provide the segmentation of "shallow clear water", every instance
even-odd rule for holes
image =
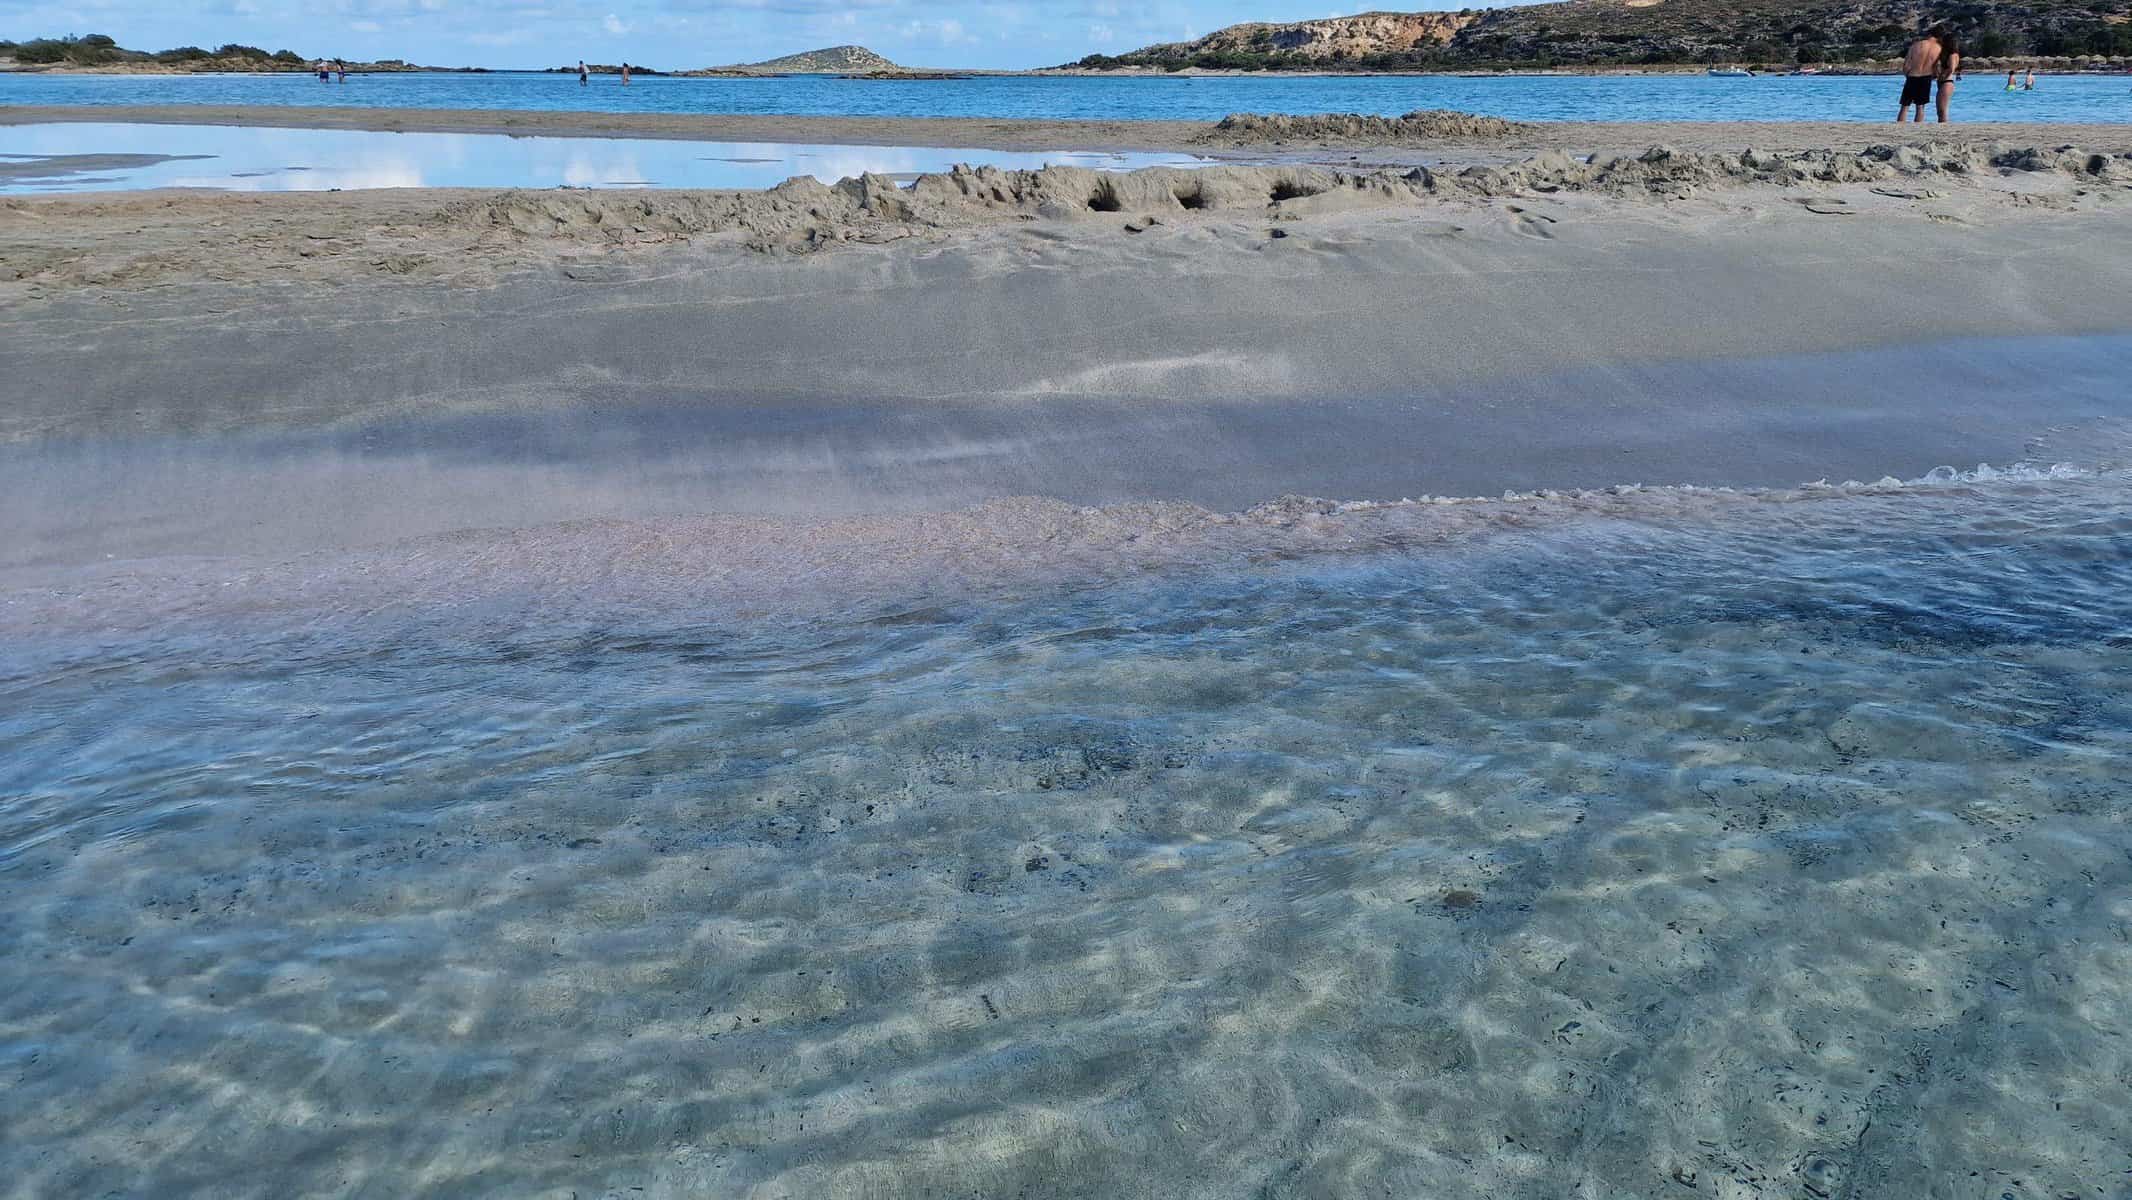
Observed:
[[[507,614],[410,594],[402,604],[255,612],[229,597],[145,632],[17,632],[0,657],[0,1080],[0,1175],[22,1194],[1134,1195],[1753,1196],[2101,1195],[2124,1177],[2132,1044],[2132,476],[2065,472],[1765,495],[1658,493],[1468,505],[1455,537],[1431,534],[1442,507],[1298,508],[1188,566],[1075,585],[1055,532],[1024,546],[1057,580],[753,618],[709,599],[601,614],[613,567],[566,579],[524,533],[426,542],[365,558],[365,576],[520,558],[533,593]]]
[[[1394,115],[1420,108],[1446,108],[1526,120],[1890,120],[1900,82],[1878,77],[1514,76],[1123,78],[1071,77],[979,77],[961,80],[900,82],[798,76],[771,79],[641,78],[625,89],[611,78],[581,88],[571,76],[520,73],[351,76],[348,84],[320,84],[308,76],[108,76],[0,75],[0,104],[236,104],[957,117],[1211,120],[1238,111],[1301,113],[1348,111]],[[2043,76],[2036,91],[2007,93],[1989,77],[1971,76],[1955,102],[1958,119],[1980,121],[2122,122],[2132,119],[2132,76]]]
[[[871,172],[895,176],[944,171],[958,163],[979,161],[1011,169],[1034,169],[1054,162],[1115,171],[1158,165],[1192,166],[1202,160],[1183,155],[1071,151],[1041,153],[927,148],[452,134],[110,123],[0,126],[0,192],[63,192],[172,187],[248,191],[317,191],[343,189],[434,187],[667,187],[766,188],[800,174],[830,182]]]

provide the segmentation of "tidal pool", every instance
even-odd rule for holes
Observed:
[[[767,188],[794,176],[811,175],[827,183],[871,172],[905,178],[971,161],[1020,170],[1062,163],[1105,170],[1198,165],[1206,160],[1187,155],[1088,151],[1016,152],[968,149],[427,133],[116,123],[57,123],[0,127],[0,193],[41,193],[191,187],[231,191],[312,191],[426,187]]]

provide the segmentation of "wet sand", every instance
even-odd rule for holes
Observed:
[[[169,231],[137,236],[167,274],[42,282],[0,348],[0,378],[65,382],[15,390],[0,420],[0,501],[15,518],[0,573],[39,594],[9,617],[34,625],[51,606],[92,615],[110,594],[66,582],[137,574],[128,594],[151,597],[202,559],[225,563],[262,596],[301,597],[311,552],[382,552],[440,537],[540,541],[578,521],[621,522],[612,534],[664,578],[746,562],[734,594],[756,604],[801,578],[880,590],[1017,573],[1047,545],[1125,572],[1176,557],[1136,542],[1137,504],[1187,505],[1163,521],[1191,526],[1289,494],[1362,502],[1635,484],[1761,487],[1922,476],[1938,467],[2103,461],[2132,417],[2121,388],[2132,324],[2132,260],[2110,192],[2025,177],[1886,195],[1860,184],[1811,191],[1857,210],[1819,214],[1782,189],[1732,187],[1667,202],[1572,193],[1447,201],[1415,210],[1334,211],[1274,223],[1206,213],[1127,233],[1125,214],[968,227],[796,256],[686,240],[605,250],[555,238],[515,239],[451,262],[462,281],[364,272],[364,235],[406,244],[444,201],[419,194],[38,201],[28,209]],[[310,254],[258,282],[200,280],[202,218],[257,236],[276,221]],[[478,586],[497,596],[608,553],[571,532],[568,553],[477,555],[502,566]],[[418,589],[435,600],[477,584],[457,569]],[[873,544],[897,578],[850,570]],[[946,513],[963,532],[938,542],[926,515]],[[1087,519],[1043,505],[1100,506]],[[623,561],[595,592],[640,569]]]
[[[1493,380],[1524,379],[1570,416],[1593,387],[1540,384],[1555,373],[1632,373],[1643,365],[1865,350],[1979,337],[2108,334],[2132,330],[2132,250],[2118,234],[2132,189],[2027,175],[1985,184],[1713,189],[1681,201],[1578,194],[1472,197],[1353,211],[1184,214],[1132,233],[1133,212],[913,229],[886,245],[842,243],[813,254],[756,253],[720,236],[655,235],[629,245],[467,228],[460,194],[391,191],[320,196],[128,195],[21,201],[0,214],[14,264],[65,252],[71,265],[23,280],[0,365],[11,380],[66,380],[66,387],[20,388],[0,419],[0,439],[222,435],[486,412],[583,412],[587,407],[772,405],[781,399],[1034,408],[1079,397],[1140,402],[1444,395]],[[1738,395],[1789,402],[1781,380],[1745,375]],[[378,264],[387,250],[428,261],[404,274]],[[2036,386],[2022,403],[2049,405],[2051,388]],[[630,194],[620,204],[658,206],[665,197]]]
[[[0,215],[0,237],[92,256],[18,288],[0,376],[17,382],[0,422],[14,535],[0,565],[44,574],[117,556],[278,554],[486,527],[716,512],[804,519],[954,509],[1023,495],[1100,505],[1169,500],[1229,511],[1291,493],[1363,501],[1631,483],[1770,487],[2039,460],[2126,413],[2114,386],[2132,326],[2132,246],[2116,234],[2130,189],[2018,172],[1981,182],[1931,179],[1932,186],[1717,187],[1674,201],[1569,192],[1287,214],[1186,213],[1133,233],[1131,213],[921,229],[890,243],[766,255],[714,237],[606,247],[556,236],[494,238],[446,216],[480,195],[380,192],[316,196],[129,195],[27,201]],[[389,270],[391,255],[426,257],[430,272]]]

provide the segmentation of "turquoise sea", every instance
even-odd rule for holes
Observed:
[[[1536,76],[1264,77],[984,77],[939,81],[872,81],[803,76],[758,79],[641,77],[625,89],[612,77],[581,88],[573,76],[534,73],[353,75],[347,84],[321,84],[308,75],[98,76],[0,75],[0,104],[238,104],[641,112],[1080,119],[1216,119],[1233,112],[1295,113],[1354,112],[1394,115],[1417,109],[1451,109],[1523,120],[1892,120],[1899,81],[1878,77]],[[2132,75],[2043,76],[2037,91],[2005,93],[1997,77],[1972,75],[1958,94],[1957,118],[1974,121],[2124,122],[2132,119]]]

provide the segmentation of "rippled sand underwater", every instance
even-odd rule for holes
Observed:
[[[0,1190],[10,1195],[1862,1197],[2117,1197],[2132,1181],[2132,477],[1980,480],[1720,508],[1699,519],[1627,510],[1435,545],[1214,567],[834,618],[746,620],[715,611],[598,623],[461,624],[451,612],[277,628],[234,612],[221,627],[9,640],[0,675]]]

